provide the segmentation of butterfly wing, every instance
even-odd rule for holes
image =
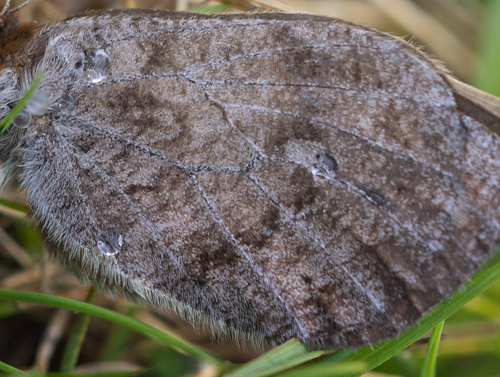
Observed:
[[[34,66],[46,72],[41,89],[50,95],[54,109],[23,135],[22,178],[29,204],[59,256],[84,279],[94,281],[103,289],[174,309],[191,321],[208,319],[217,328],[272,343],[295,337],[312,346],[355,347],[395,336],[460,285],[483,263],[500,240],[498,170],[499,143],[497,137],[457,109],[454,93],[443,75],[426,57],[400,40],[351,24],[321,17],[271,14],[263,15],[202,16],[142,11],[112,12],[77,17],[47,29],[33,41],[28,55]]]

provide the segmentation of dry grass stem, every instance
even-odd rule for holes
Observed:
[[[22,267],[27,268],[33,265],[33,261],[26,251],[21,247],[19,245],[12,237],[1,228],[0,229],[0,244],[4,250],[18,262]]]
[[[424,11],[412,2],[407,0],[370,0],[373,4],[377,6],[396,22],[411,32],[424,43],[428,46],[428,48],[440,58],[447,62],[449,68],[462,77],[470,77],[477,65],[477,57],[473,51],[469,49],[466,45],[451,32],[428,13]]]
[[[55,349],[59,341],[62,336],[69,321],[71,313],[64,309],[57,309],[55,312],[51,320],[46,329],[38,348],[33,369],[40,371],[44,371],[48,370],[49,364]]]

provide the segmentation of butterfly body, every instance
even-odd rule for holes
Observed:
[[[33,38],[24,55],[29,64],[20,68],[3,68],[0,79],[12,86],[0,88],[2,106],[16,101],[36,70],[44,74],[39,90],[49,97],[51,107],[24,129],[13,127],[5,133],[1,156],[5,166],[16,167],[30,207],[57,256],[84,280],[92,281],[104,290],[174,310],[193,322],[208,322],[222,332],[275,344],[296,337],[311,346],[343,348],[372,344],[398,334],[464,282],[489,257],[500,240],[499,137],[459,107],[455,93],[444,73],[422,54],[402,41],[363,27],[323,17],[271,14],[205,16],[136,10],[85,14],[49,27]]]

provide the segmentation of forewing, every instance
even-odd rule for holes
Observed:
[[[499,240],[498,139],[478,123],[457,110],[453,91],[434,65],[420,53],[396,39],[357,26],[325,18],[296,15],[267,15],[201,16],[141,11],[105,13],[71,19],[46,30],[34,41],[28,54],[46,73],[43,89],[52,93],[54,111],[25,137],[23,180],[32,210],[41,218],[49,238],[60,245],[57,252],[86,279],[94,280],[102,287],[161,305],[172,306],[191,320],[209,317],[216,326],[276,343],[295,336],[310,345],[342,347],[374,343],[398,333],[462,283],[488,257]],[[115,255],[103,255],[97,243],[111,231],[122,236],[123,243]],[[105,60],[105,66],[97,64],[96,55]]]

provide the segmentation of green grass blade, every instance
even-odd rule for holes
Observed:
[[[21,98],[15,106],[3,120],[0,124],[0,134],[4,133],[12,123],[15,118],[23,109],[29,99],[34,93],[38,87],[42,79],[42,75],[39,71],[33,78],[32,82],[29,88],[26,92]]]
[[[128,347],[128,346],[133,334],[129,329],[125,329],[115,324],[112,324],[105,341],[99,359],[100,361],[111,362],[119,359],[124,352]],[[131,316],[136,312],[137,312],[137,308],[133,307],[127,309],[125,314]]]
[[[429,343],[428,348],[421,373],[420,377],[435,377],[438,352],[439,345],[444,324],[445,321],[441,321],[432,331]]]
[[[7,364],[1,361],[0,362],[0,371],[2,371],[10,374],[19,373],[24,373],[21,370]]]
[[[223,2],[223,3],[211,5],[193,10],[190,12],[197,13],[208,14],[221,12],[231,8],[231,5]]]
[[[326,377],[344,376],[347,374],[361,374],[366,368],[365,363],[361,362],[343,362],[325,366],[316,364],[311,366],[299,367],[289,371],[276,375],[275,377]]]
[[[483,31],[483,36],[482,47],[478,72],[478,77],[476,81],[477,87],[497,96],[500,96],[500,38],[500,1],[493,0],[488,3],[487,19]]]
[[[434,310],[426,315],[414,326],[402,333],[398,338],[386,341],[373,347],[365,347],[345,358],[346,361],[363,361],[367,363],[367,371],[371,370],[388,360],[401,351],[409,346],[430,330],[436,326],[439,322],[444,320],[456,312],[469,301],[482,292],[496,280],[500,278],[500,254],[497,253],[485,269],[479,272],[465,284],[465,288],[456,292],[447,300],[438,305]],[[328,358],[318,363],[329,364],[333,362]],[[346,374],[346,376],[359,376],[359,374]]]
[[[4,289],[0,289],[0,299],[11,300],[34,303],[68,309],[93,316],[101,318],[138,332],[144,335],[176,349],[181,352],[191,356],[198,360],[221,366],[222,362],[219,358],[188,342],[174,335],[166,333],[138,320],[110,310],[86,303],[55,296],[31,292],[24,292]]]
[[[331,364],[338,363],[344,360],[349,356],[353,354],[355,352],[351,349],[343,349],[345,350],[338,351],[332,354],[322,361],[322,364]]]
[[[297,339],[293,339],[273,349],[254,360],[224,375],[224,377],[264,377],[272,375],[299,365],[316,358],[324,354],[324,351],[317,351],[308,353],[303,345]]]
[[[127,377],[144,376],[148,376],[148,369],[135,369],[137,370],[121,371],[107,371],[91,373],[67,373],[49,372],[44,375],[47,377],[72,377],[70,376],[79,377]]]
[[[70,373],[73,369],[77,363],[81,348],[89,325],[90,317],[88,314],[80,314],[75,324],[70,338],[66,346],[62,359],[60,371],[63,373]],[[89,292],[87,296],[85,301],[88,303],[92,303],[96,295],[96,290],[92,287]]]
[[[27,213],[28,210],[26,206],[22,204],[3,198],[0,198],[0,205],[4,206],[10,209],[12,209],[20,212]]]

